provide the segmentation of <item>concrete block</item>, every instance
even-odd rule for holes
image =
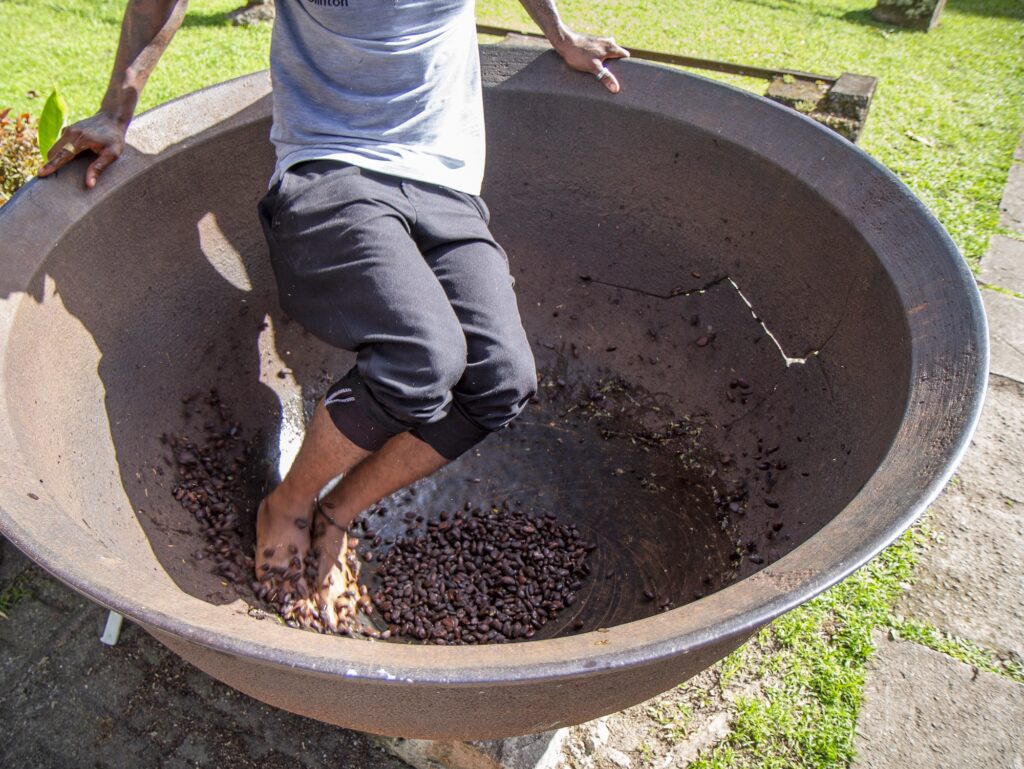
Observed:
[[[863,128],[863,124],[856,120],[840,116],[827,112],[813,112],[810,116],[820,123],[826,126],[850,141],[856,143]]]
[[[252,26],[273,21],[275,17],[275,5],[274,0],[249,0],[246,5],[228,13],[227,16],[235,26]]]
[[[1007,182],[1000,205],[1000,223],[1004,226],[1024,234],[1024,164],[1015,163],[1010,166]]]
[[[853,769],[1018,769],[1024,764],[1024,685],[992,673],[978,671],[963,663],[914,643],[888,641],[881,633],[875,635],[877,650],[870,664],[858,724]]]
[[[981,293],[989,325],[991,352],[990,372],[1024,383],[1024,301],[996,291],[985,289]]]
[[[940,16],[946,0],[884,0],[880,0],[870,13],[874,19],[886,23],[928,32],[938,24]]]
[[[770,99],[807,114],[816,110],[828,92],[828,86],[822,82],[780,77],[776,77],[771,82],[765,96]]]
[[[845,72],[830,88],[825,82],[779,77],[773,79],[766,93],[766,97],[806,114],[853,142],[857,141],[863,129],[872,97],[877,86],[877,78]]]
[[[1024,656],[1024,572],[1015,566],[1024,562],[1024,424],[1024,384],[992,376],[978,429],[954,479],[931,507],[930,527],[941,537],[922,554],[913,585],[902,600],[898,611],[1005,654]]]
[[[979,278],[983,283],[1024,294],[1024,240],[1018,240],[1004,236],[997,235],[992,238],[988,251],[981,261]]]
[[[474,741],[470,742],[419,740],[379,737],[379,742],[383,749],[416,769],[555,769],[561,759],[561,750],[568,733],[568,728],[554,731],[499,740]]]
[[[835,115],[855,120],[863,124],[867,117],[868,111],[878,83],[877,77],[847,73],[843,73],[829,90],[823,106],[829,112]]]

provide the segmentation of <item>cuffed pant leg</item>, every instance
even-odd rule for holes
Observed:
[[[416,428],[414,433],[448,459],[456,458],[491,433],[505,428],[522,410],[537,390],[537,375],[534,357],[519,313],[507,256],[488,231],[486,209],[479,198],[446,190],[424,201],[422,194],[409,195],[419,212],[415,232],[428,265],[434,272],[460,322],[467,343],[467,362],[464,373],[452,389],[453,403],[445,418]]]
[[[265,207],[264,222],[283,309],[310,331],[334,346],[357,352],[356,365],[329,392],[325,403],[335,424],[354,444],[376,451],[391,436],[446,417],[452,402],[451,390],[465,370],[467,355],[465,336],[446,294],[411,236],[410,223],[416,216],[398,181],[366,173],[356,168],[317,161],[300,166],[301,173],[286,174],[281,191],[283,199]]]

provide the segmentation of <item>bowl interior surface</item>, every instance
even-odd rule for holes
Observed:
[[[659,115],[578,98],[492,89],[487,98],[489,153],[485,191],[494,232],[508,253],[522,316],[541,372],[539,397],[515,423],[435,475],[386,500],[372,527],[390,539],[407,529],[406,512],[433,519],[443,510],[508,504],[575,523],[597,546],[581,599],[538,634],[538,640],[565,634],[580,619],[588,629],[621,625],[688,603],[743,579],[797,547],[840,513],[885,457],[905,407],[911,351],[905,319],[889,277],[860,233],[796,175],[713,133]],[[139,581],[173,582],[184,605],[194,599],[236,614],[251,596],[223,583],[204,559],[201,528],[171,496],[176,480],[163,434],[198,436],[209,414],[195,395],[215,390],[260,451],[241,507],[248,511],[294,452],[312,403],[355,362],[353,353],[329,348],[281,314],[255,208],[273,164],[265,117],[175,152],[108,195],[58,243],[36,274],[11,330],[5,379],[21,449],[80,535],[135,565]]]

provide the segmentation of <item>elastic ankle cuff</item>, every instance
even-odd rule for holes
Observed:
[[[446,417],[438,421],[417,426],[411,432],[415,436],[429,445],[448,461],[452,461],[480,442],[489,435],[490,431],[483,429],[462,412],[457,401],[453,401],[452,405]]]
[[[329,389],[324,399],[325,406],[335,426],[354,444],[367,451],[375,451],[381,448],[389,439],[403,430],[393,430],[383,426],[369,414],[362,404],[365,400],[372,397],[361,382],[348,382],[345,377]]]

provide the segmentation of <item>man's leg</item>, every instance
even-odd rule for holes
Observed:
[[[452,460],[492,433],[502,429],[518,415],[538,389],[534,357],[520,317],[507,255],[489,232],[489,213],[481,198],[429,185],[414,185],[408,192],[419,213],[413,232],[427,262],[443,288],[464,332],[467,345],[467,364],[462,377],[452,389],[453,405],[444,419],[419,426],[412,432]]]
[[[337,605],[346,587],[343,575],[343,530],[365,509],[381,499],[444,466],[448,461],[427,444],[407,432],[393,436],[377,451],[372,453],[353,444],[336,426],[321,401],[317,407],[295,462],[284,480],[260,505],[257,530],[258,553],[264,557],[257,561],[268,568],[304,554],[309,546],[310,530],[314,531],[313,545],[318,554],[318,574],[312,586],[312,597],[315,608],[329,627],[338,629]],[[337,526],[330,525],[313,513],[313,501],[328,483],[340,474],[344,474],[341,483],[321,502]],[[299,595],[306,596],[304,583]]]
[[[437,188],[406,184],[402,186],[416,207],[417,219],[412,228],[424,260],[436,276],[461,324],[467,347],[467,366],[452,391],[453,399],[448,415],[391,438],[382,449],[356,465],[322,501],[325,511],[339,526],[319,525],[314,545],[320,555],[316,609],[326,608],[324,617],[331,626],[337,622],[336,606],[347,585],[344,577],[343,530],[358,514],[392,492],[434,472],[496,430],[503,428],[520,412],[537,388],[534,359],[518,312],[507,257],[488,231],[486,207],[479,199]],[[350,394],[342,387],[338,394],[343,398]]]
[[[356,465],[321,502],[329,521],[318,515],[313,541],[314,551],[317,555],[318,570],[312,600],[323,622],[332,629],[338,628],[338,607],[348,603],[343,594],[348,587],[344,575],[344,560],[345,529],[361,512],[388,495],[434,472],[447,464],[448,460],[408,432],[391,437],[383,447]]]
[[[257,554],[257,575],[261,566],[294,568],[308,551],[313,497],[333,477],[349,470],[345,496],[367,501],[358,509],[344,508],[348,523],[363,507],[435,468],[444,460],[427,446],[400,439],[363,471],[355,473],[360,461],[415,426],[444,417],[451,400],[451,390],[466,366],[466,338],[445,293],[408,232],[417,213],[405,197],[400,181],[320,161],[299,166],[299,172],[286,174],[279,200],[270,199],[261,209],[283,308],[311,332],[337,347],[358,351],[356,365],[332,388],[318,410],[291,472],[261,508]],[[319,546],[321,578],[314,587],[332,610],[335,594],[328,583],[338,553]]]
[[[430,185],[405,184],[405,189],[416,207],[417,219],[412,229],[425,260],[445,292],[466,336],[467,362],[464,373],[453,389],[453,404],[445,418],[416,426],[404,440],[391,439],[386,459],[375,454],[360,465],[323,499],[338,523],[348,525],[361,511],[386,495],[441,467],[490,434],[508,424],[537,390],[535,362],[519,314],[507,257],[488,231],[486,209],[480,199]],[[387,463],[409,462],[408,471],[388,472]]]
[[[302,561],[309,548],[311,532],[314,524],[313,502],[322,489],[337,475],[347,472],[371,453],[351,442],[334,424],[321,401],[316,409],[294,463],[284,479],[259,505],[257,516],[257,529],[256,574],[262,578],[276,567],[302,568]],[[307,589],[305,585],[299,588],[301,594],[305,595]],[[291,560],[296,557],[300,560],[297,564]]]
[[[533,356],[519,315],[507,258],[487,229],[486,208],[478,209],[479,200],[469,199],[461,193],[407,185],[407,191],[416,205],[418,216],[413,231],[426,263],[436,276],[460,322],[467,343],[467,364],[463,375],[453,388],[453,402],[447,416],[391,438],[382,449],[360,462],[322,501],[325,511],[339,526],[325,525],[313,544],[320,553],[319,592],[314,599],[328,625],[337,626],[337,603],[347,585],[341,563],[344,529],[358,514],[387,495],[435,471],[511,421],[536,391],[536,372]]]

